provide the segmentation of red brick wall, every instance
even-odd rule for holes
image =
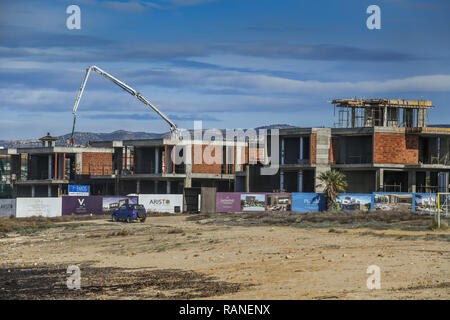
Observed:
[[[207,145],[192,145],[192,173],[199,173],[220,174],[222,171],[222,165],[213,163],[214,164],[206,164],[203,158]],[[218,146],[211,151],[207,151],[206,154],[210,154],[214,158],[217,156],[222,162],[222,146]],[[195,164],[196,159],[201,159],[202,164]]]
[[[312,133],[311,135],[310,144],[310,152],[311,164],[315,164],[316,162],[316,152],[317,140],[316,133]]]
[[[222,174],[222,164],[206,164],[202,157],[205,152],[207,145],[201,145],[201,149],[199,145],[192,145],[192,173],[201,173]],[[242,165],[249,162],[249,156],[252,160],[259,159],[264,159],[264,154],[263,149],[259,148],[249,152],[249,147],[241,147],[241,158],[240,162]],[[213,158],[216,156],[216,152],[218,152],[218,156],[222,162],[222,146],[218,146],[211,151],[207,151],[207,154],[211,154]],[[228,160],[231,164],[235,164],[236,154],[236,147],[232,147],[234,148],[234,159],[230,159]],[[233,172],[228,172],[228,168],[226,166],[225,171],[227,173],[234,173],[236,170],[236,165],[233,165]],[[196,157],[202,161],[202,164],[195,164]]]
[[[105,174],[106,175],[112,174],[112,155],[113,154],[109,153],[84,152],[82,155],[82,175],[101,175]]]
[[[418,164],[418,151],[419,139],[418,135],[398,133],[374,133],[374,163],[399,164]]]

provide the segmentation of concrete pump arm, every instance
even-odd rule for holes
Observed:
[[[162,118],[170,125],[171,129],[171,133],[176,134],[178,130],[176,125],[170,119],[138,92],[123,82],[101,69],[96,66],[91,66],[86,69],[86,73],[78,93],[72,112],[74,116],[73,127],[71,137],[71,143],[74,144],[74,134],[76,122],[77,113],[78,106],[91,71],[95,71],[111,81],[136,98],[151,108]]]

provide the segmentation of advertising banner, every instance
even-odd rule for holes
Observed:
[[[388,211],[392,210],[399,211],[414,211],[415,205],[413,199],[413,193],[398,193],[378,192],[374,193],[374,210]]]
[[[415,193],[414,196],[414,200],[415,210],[417,213],[432,214],[436,213],[437,211],[436,194],[428,193]]]
[[[16,200],[14,199],[0,199],[0,217],[5,216],[15,216],[16,214]]]
[[[70,196],[89,196],[89,186],[87,185],[69,185],[68,194]]]
[[[16,198],[16,217],[26,217],[37,216],[52,217],[61,216],[62,198]]]
[[[266,202],[265,197],[265,193],[241,193],[240,196],[241,211],[244,212],[254,212],[265,211],[265,204]]]
[[[267,193],[266,196],[266,210],[269,211],[292,211],[292,194],[288,193]]]
[[[99,214],[103,214],[102,207],[102,196],[66,196],[62,198],[62,215],[69,215],[74,214],[78,215]]]
[[[241,210],[240,197],[241,194],[236,192],[217,192],[216,195],[216,212],[238,212]]]
[[[292,211],[297,212],[316,212],[325,210],[325,198],[323,194],[315,193],[292,193]]]
[[[336,200],[337,206],[337,210],[340,210],[348,212],[357,211],[368,211],[372,209],[373,198],[373,194],[350,194],[341,194]]]
[[[138,204],[138,197],[136,196],[103,196],[102,209],[103,213],[108,214],[117,209],[122,205],[125,204]]]
[[[183,194],[139,194],[139,204],[142,204],[145,208],[147,212],[158,212],[179,213],[183,212]]]

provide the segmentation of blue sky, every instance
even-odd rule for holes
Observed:
[[[330,100],[335,98],[378,97],[432,100],[437,108],[429,113],[429,123],[450,123],[450,18],[450,2],[402,0],[379,1],[349,0],[295,0],[201,0],[115,1],[83,0],[21,1],[0,1],[0,139],[38,138],[50,131],[54,136],[70,132],[72,124],[72,107],[86,68],[94,64],[116,76],[140,92],[156,105],[182,128],[193,128],[193,120],[202,120],[205,128],[250,128],[270,124],[283,123],[299,126],[333,126],[335,120]],[[77,131],[108,132],[120,129],[135,131],[164,132],[169,128],[153,111],[97,74],[92,74],[78,110]],[[81,9],[81,30],[67,30],[66,25],[66,7],[76,3]],[[369,30],[366,26],[366,7],[376,3],[381,9],[381,30]]]

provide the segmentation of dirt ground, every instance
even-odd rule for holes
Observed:
[[[106,217],[81,221],[55,221],[39,227],[35,224],[24,229],[9,227],[0,232],[0,299],[277,299],[450,299],[450,231],[432,231],[428,229],[432,218],[408,214],[343,214],[339,216],[323,213],[294,214],[280,213],[248,214],[230,214],[150,216],[145,223],[113,223]],[[81,290],[69,290],[66,285],[68,265],[78,265],[81,271]],[[369,276],[366,272],[369,265],[378,265],[381,271],[381,289],[369,290],[365,282]],[[0,224],[7,225],[10,218],[1,218]]]

